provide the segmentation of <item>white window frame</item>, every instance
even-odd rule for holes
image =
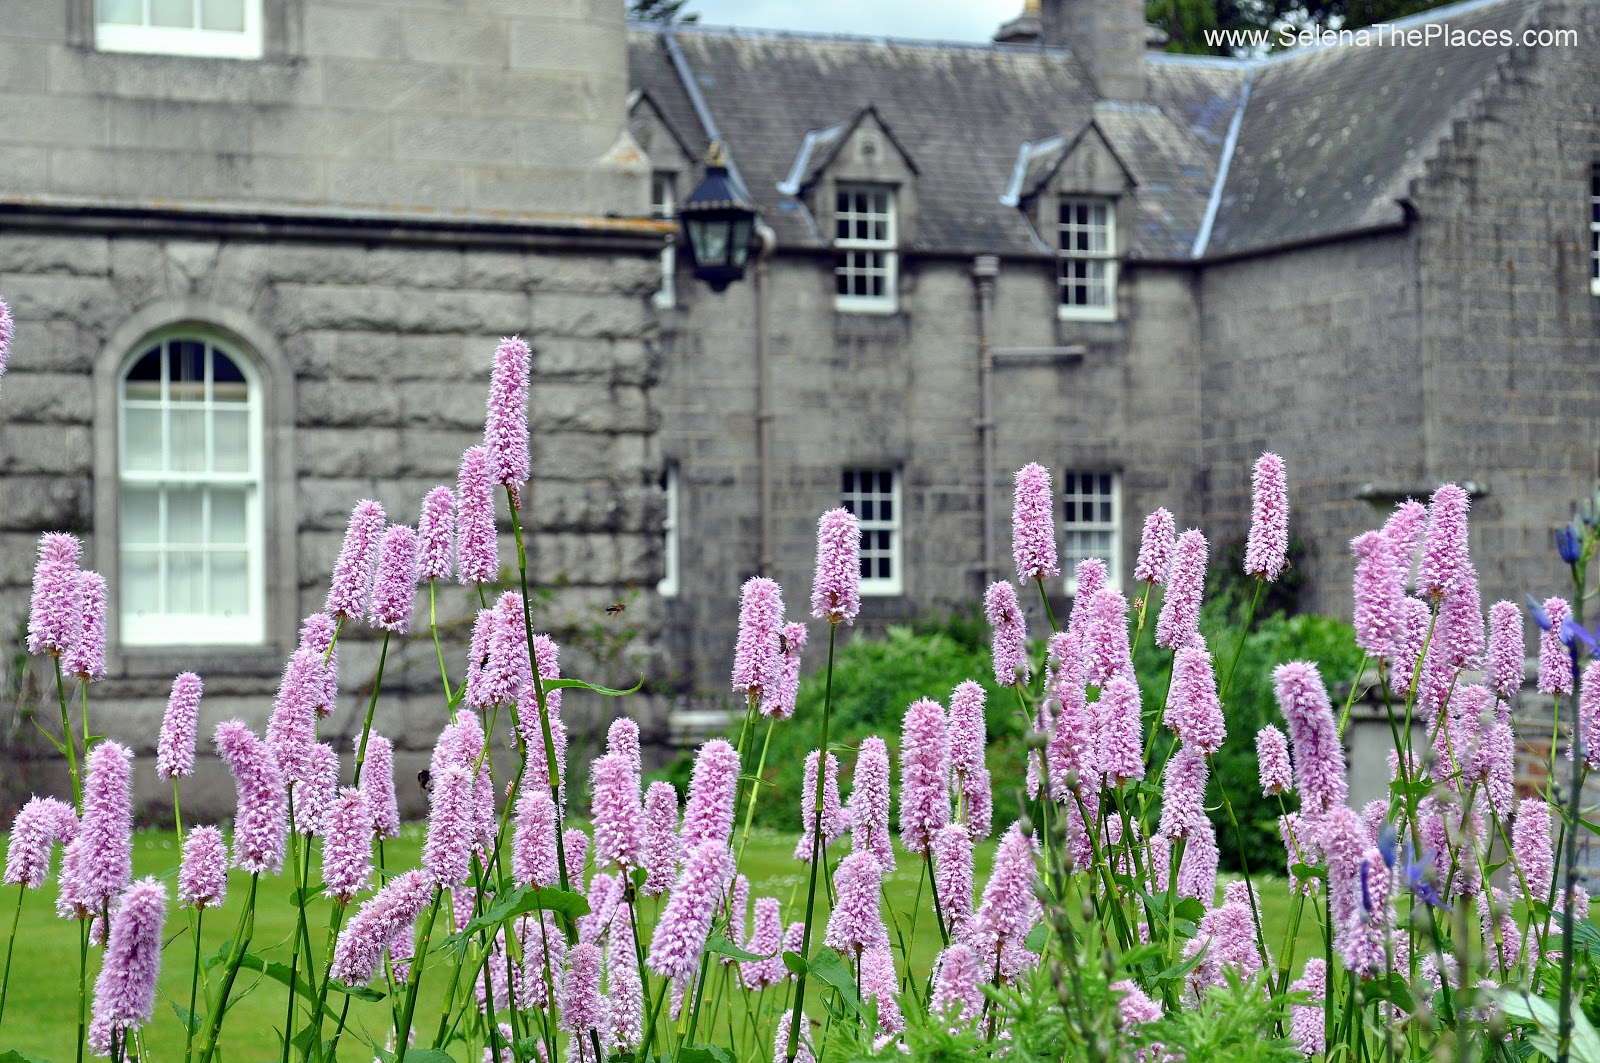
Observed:
[[[201,0],[194,0],[194,28],[153,26],[149,24],[151,0],[142,0],[144,24],[138,25],[105,22],[101,20],[98,0],[91,0],[95,8],[95,48],[104,52],[140,53],[240,59],[259,59],[264,55],[262,0],[243,0],[244,26],[242,32],[199,29]]]
[[[1116,205],[1113,200],[1101,197],[1064,197],[1058,200],[1056,233],[1057,259],[1057,301],[1059,318],[1072,320],[1114,321],[1117,317],[1118,279]],[[1086,283],[1094,284],[1094,272],[1099,272],[1105,295],[1104,303],[1079,304],[1067,300],[1068,287]],[[1103,236],[1103,245],[1100,249],[1076,247],[1074,237],[1081,233],[1093,237],[1097,232]],[[1066,211],[1087,208],[1090,217],[1086,223],[1068,222],[1062,218]],[[1067,278],[1067,270],[1081,265],[1090,276],[1084,278]],[[1103,221],[1095,218],[1097,212],[1103,212]]]
[[[1076,562],[1096,556],[1106,563],[1109,586],[1120,587],[1122,582],[1122,514],[1120,473],[1102,469],[1069,467],[1059,481],[1062,485],[1058,501],[1062,533],[1062,563],[1066,595],[1076,594]],[[1109,548],[1104,551],[1084,552],[1071,546],[1074,533],[1102,534],[1109,532]],[[1081,520],[1082,506],[1091,502],[1097,506],[1108,497],[1110,502],[1111,520],[1100,520],[1097,512],[1092,520]],[[1101,477],[1109,477],[1109,496],[1100,490]],[[1094,490],[1085,492],[1081,486],[1085,477],[1092,479]],[[1068,520],[1066,507],[1069,502],[1074,503],[1073,518]],[[1073,489],[1068,492],[1069,478]]]
[[[881,551],[862,542],[862,560],[866,561],[886,555],[890,562],[890,577],[863,575],[860,580],[860,593],[865,596],[897,596],[903,594],[904,557],[902,548],[903,534],[900,469],[888,466],[851,466],[841,470],[841,505],[857,516],[863,540],[870,533],[887,533],[888,549]],[[875,501],[888,500],[892,519],[882,519],[875,510],[871,519],[862,516],[860,503],[869,499]],[[862,475],[877,477],[886,474],[890,477],[890,489],[887,494],[875,488],[865,490],[860,487]],[[845,475],[855,475],[855,488],[846,490],[844,481]]]
[[[677,251],[674,240],[669,240],[660,253],[661,285],[652,297],[654,305],[659,309],[673,309],[676,305],[676,271]],[[675,174],[658,171],[652,174],[651,185],[651,213],[654,218],[670,220],[676,218]]]
[[[861,183],[841,183],[834,188],[834,245],[835,309],[843,312],[894,313],[897,307],[898,254],[897,249],[897,199],[895,189],[888,185]],[[878,275],[882,274],[882,295],[843,294],[838,291],[839,279]],[[870,223],[881,219],[884,223],[883,238],[839,237],[838,230],[841,222],[853,222],[859,219]],[[842,198],[863,195],[884,196],[884,209],[861,212],[840,207]],[[865,265],[854,262],[855,256],[882,255],[881,266]]]
[[[265,546],[263,510],[264,474],[264,382],[252,361],[230,345],[205,334],[186,329],[159,333],[140,342],[117,372],[117,517],[120,530],[123,508],[123,488],[129,485],[163,489],[160,504],[163,523],[166,518],[166,488],[219,486],[247,488],[245,518],[247,607],[240,616],[227,618],[205,613],[154,613],[140,617],[131,610],[131,595],[125,593],[130,570],[130,546],[119,541],[120,642],[128,646],[201,645],[259,645],[265,641]],[[129,371],[150,351],[178,340],[202,343],[207,347],[207,396],[200,405],[210,415],[215,405],[211,399],[211,351],[220,351],[238,368],[247,386],[247,426],[248,468],[245,472],[128,470],[125,466],[128,452],[128,408],[162,409],[165,450],[171,447],[168,359],[162,356],[161,399],[128,399],[125,387]],[[164,586],[164,564],[157,585]],[[151,552],[165,552],[158,545]]]
[[[664,574],[657,586],[657,593],[664,598],[678,597],[680,590],[680,526],[679,521],[680,477],[677,463],[668,463],[663,472],[662,482],[666,505],[663,523],[664,541]]]
[[[1590,214],[1591,249],[1591,272],[1590,281],[1592,294],[1600,296],[1600,164],[1596,164],[1591,167],[1590,173],[1591,183],[1589,204]]]

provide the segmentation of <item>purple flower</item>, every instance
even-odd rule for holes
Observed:
[[[308,777],[311,749],[316,743],[316,722],[315,707],[324,688],[320,656],[310,649],[299,649],[290,657],[278,690],[266,732],[266,743],[286,781],[295,782]]]
[[[1581,744],[1585,766],[1592,771],[1600,767],[1600,661],[1592,661],[1585,667],[1581,692],[1578,700],[1576,744]],[[1570,760],[1573,747],[1569,744],[1568,755]]]
[[[338,937],[328,976],[350,985],[361,985],[370,982],[381,961],[387,947],[392,958],[400,958],[400,949],[394,947],[403,937],[408,938],[415,923],[432,896],[434,887],[423,870],[412,870],[395,877],[383,889],[363,903]]]
[[[369,735],[365,762],[358,785],[366,797],[372,820],[372,830],[375,837],[395,838],[399,836],[400,822],[393,775],[393,745],[387,738],[373,732]],[[359,736],[354,740],[359,743]]]
[[[603,1029],[607,1022],[606,1008],[601,993],[602,954],[595,944],[578,944],[567,954],[568,967],[558,987],[558,1000],[561,1013],[559,1024],[561,1029],[582,1036],[589,1031]]]
[[[320,835],[325,831],[325,820],[337,797],[340,766],[337,751],[328,743],[318,743],[312,746],[307,759],[307,771],[305,777],[294,782],[291,796],[296,803],[295,814],[297,832],[305,836]]]
[[[852,831],[852,850],[873,853],[886,872],[895,868],[895,859],[890,830],[890,762],[885,742],[875,735],[863,739],[853,774],[853,784],[848,807]]]
[[[1170,759],[1164,772],[1160,833],[1170,839],[1187,838],[1206,818],[1204,808],[1204,794],[1209,775],[1205,754],[1190,745],[1183,745]]]
[[[656,974],[670,978],[687,977],[697,971],[724,885],[731,873],[731,856],[725,840],[703,840],[695,845],[672,891],[654,933],[646,963]]]
[[[1408,697],[1412,680],[1426,641],[1432,613],[1427,603],[1418,598],[1407,597],[1402,600],[1403,635],[1397,638],[1391,662],[1390,685],[1391,692],[1398,698]]]
[[[1028,663],[1026,641],[1026,621],[1019,605],[1015,588],[1009,581],[1001,580],[990,585],[985,596],[985,613],[992,630],[992,653],[996,684],[1002,687],[1028,682],[1031,672]]]
[[[825,945],[857,958],[863,950],[879,945],[888,946],[888,935],[879,910],[882,870],[871,853],[852,853],[842,860],[833,876],[838,898],[827,923]]]
[[[1086,602],[1098,591],[1106,588],[1109,582],[1109,573],[1105,562],[1098,558],[1085,558],[1078,561],[1074,568],[1073,611],[1069,616],[1069,630],[1075,634],[1081,632],[1081,618],[1079,626],[1075,626],[1072,619],[1080,617],[1076,607],[1080,601]]]
[[[1156,641],[1159,646],[1175,650],[1188,644],[1197,634],[1208,548],[1207,540],[1198,530],[1190,529],[1179,536],[1175,549],[1163,603],[1157,620]]]
[[[642,835],[642,855],[647,876],[640,892],[645,896],[658,895],[666,891],[671,884],[676,860],[679,807],[676,791],[670,783],[657,781],[650,784],[645,796]]]
[[[830,752],[827,756],[821,791],[823,830],[822,844],[824,849],[845,832],[840,826],[847,823],[841,805],[838,783],[839,764],[835,755]],[[794,859],[804,862],[810,861],[815,839],[815,802],[818,792],[817,765],[820,751],[814,750],[808,753],[801,795],[802,834],[794,852]]]
[[[1129,640],[1126,601],[1118,591],[1107,588],[1094,592],[1087,601],[1084,623],[1079,633],[1087,666],[1086,679],[1090,686],[1103,687],[1112,677],[1120,675],[1132,677],[1133,670]]]
[[[606,951],[606,996],[609,1002],[609,1039],[602,1036],[602,1048],[609,1051],[631,1051],[641,1045],[646,1014],[635,943],[631,927],[626,920],[621,920],[612,928]]]
[[[1214,901],[1219,854],[1214,829],[1208,820],[1204,820],[1188,836],[1176,881],[1177,896],[1195,898],[1208,906]]]
[[[779,900],[772,897],[760,897],[754,903],[754,919],[752,936],[744,946],[745,951],[765,958],[755,961],[744,961],[741,965],[741,975],[745,985],[753,989],[761,989],[782,984],[787,970],[781,958],[783,927]]]
[[[11,311],[4,301],[0,299],[0,382],[4,379],[8,367],[11,345],[14,334],[14,324]]]
[[[1052,578],[1060,574],[1054,535],[1053,510],[1054,501],[1050,473],[1039,464],[1029,464],[1016,472],[1013,517],[1013,554],[1019,582]]]
[[[952,939],[958,939],[963,936],[973,911],[974,865],[973,842],[971,835],[959,824],[950,824],[940,829],[935,835],[933,843],[933,885]]]
[[[1534,898],[1542,899],[1548,896],[1554,873],[1554,860],[1552,844],[1552,817],[1550,808],[1545,802],[1531,797],[1525,797],[1519,802],[1512,830],[1512,852]]]
[[[184,672],[174,679],[158,741],[156,775],[163,780],[175,779],[193,774],[198,713],[203,688],[202,679],[193,672]]]
[[[1102,689],[1099,705],[1101,724],[1098,736],[1098,765],[1107,786],[1115,786],[1125,781],[1142,780],[1145,774],[1143,755],[1140,695],[1137,685],[1130,679],[1120,675],[1109,680]]]
[[[93,571],[82,571],[78,577],[82,609],[80,629],[71,647],[63,656],[63,670],[86,681],[102,680],[107,674],[105,657],[106,635],[107,586],[104,577]]]
[[[621,754],[627,758],[636,777],[642,778],[642,756],[638,724],[632,719],[625,717],[617,717],[607,729],[606,750],[607,754]]]
[[[811,602],[814,617],[836,625],[841,622],[852,624],[860,608],[860,529],[856,517],[843,507],[827,511],[819,520],[816,568]]]
[[[333,641],[337,630],[337,620],[325,613],[313,613],[305,617],[300,628],[298,649],[311,650],[322,662],[322,693],[316,700],[316,714],[320,719],[330,715],[337,702],[338,690],[338,654]]]
[[[548,786],[535,784],[524,787],[516,805],[512,853],[513,880],[520,885],[531,884],[538,887],[555,886],[559,879],[556,849],[556,823],[555,808]]]
[[[736,874],[727,907],[728,915],[727,924],[724,929],[724,937],[736,946],[744,940],[749,904],[750,884],[746,875]],[[720,961],[724,966],[734,962],[730,957],[721,957]]]
[[[358,619],[363,615],[371,590],[386,520],[383,508],[376,500],[362,499],[352,511],[345,537],[333,571],[325,611],[334,617],[346,619]]]
[[[1521,612],[1514,602],[1502,600],[1495,603],[1489,610],[1489,646],[1487,664],[1487,684],[1497,697],[1508,700],[1515,697],[1524,682],[1525,653]]]
[[[914,701],[905,714],[901,752],[900,834],[903,846],[910,852],[920,854],[928,850],[936,833],[950,821],[950,806],[948,784],[950,767],[949,740],[944,709],[930,698]]]
[[[113,1042],[149,1022],[153,1016],[160,966],[161,938],[166,916],[166,887],[150,876],[129,887],[113,916],[100,975],[96,980],[93,1016],[89,1032],[90,1047],[98,1054],[110,1055]]]
[[[780,586],[773,580],[757,576],[748,580],[742,587],[738,634],[732,678],[733,691],[759,705],[774,693],[782,668],[780,633],[783,626],[783,605]]]
[[[1264,796],[1291,792],[1293,788],[1290,757],[1287,740],[1283,732],[1273,725],[1266,725],[1258,732],[1256,742],[1261,786]]]
[[[1113,984],[1111,988],[1123,993],[1118,1001],[1119,1017],[1119,1027],[1124,1031],[1131,1031],[1142,1025],[1159,1020],[1164,1014],[1162,1007],[1141,990],[1132,979],[1126,979]]]
[[[1472,572],[1469,558],[1467,514],[1470,503],[1467,493],[1455,484],[1445,484],[1435,492],[1429,505],[1426,538],[1417,573],[1417,588],[1420,596],[1436,601],[1442,600],[1458,587]]]
[[[78,820],[71,806],[54,798],[34,796],[24,805],[14,821],[7,850],[6,866],[3,881],[5,885],[19,885],[38,890],[48,876],[52,844],[71,842],[77,836]]]
[[[242,721],[232,720],[218,724],[215,739],[219,754],[234,775],[237,797],[233,844],[234,865],[252,873],[278,873],[282,867],[288,832],[286,784],[271,752]]]
[[[994,976],[996,955],[1002,980],[1011,981],[1037,959],[1023,947],[1023,942],[1043,913],[1034,892],[1036,847],[1031,837],[1023,833],[1019,824],[1013,823],[1004,835],[996,852],[993,868],[968,934],[968,943],[974,946],[984,967],[985,981]]]
[[[469,875],[472,846],[476,835],[475,809],[472,776],[467,768],[451,764],[434,772],[431,777],[429,822],[423,854],[423,864],[433,882],[438,886],[454,889],[465,883]]]
[[[527,344],[519,337],[503,338],[496,351],[491,379],[485,426],[485,439],[489,473],[494,482],[510,488],[514,495],[530,477],[528,407],[531,355]]]
[[[790,622],[783,626],[782,639],[783,651],[780,658],[776,682],[770,696],[760,705],[760,713],[776,719],[788,719],[793,716],[796,706],[800,680],[801,654],[807,640],[807,629],[802,622]]]
[[[1175,542],[1175,522],[1172,514],[1166,508],[1159,508],[1147,516],[1144,524],[1138,557],[1134,572],[1134,580],[1160,585],[1165,583],[1170,569]]]
[[[705,743],[697,754],[682,822],[681,843],[684,852],[691,852],[704,842],[713,841],[726,845],[731,835],[740,766],[739,756],[729,743],[721,739],[714,739]]]
[[[1358,560],[1353,588],[1354,618],[1357,645],[1366,653],[1375,657],[1391,657],[1403,642],[1405,621],[1403,604],[1407,564],[1399,555],[1393,542],[1380,532],[1372,531],[1352,539],[1351,548]]]
[[[1279,666],[1272,673],[1277,702],[1287,721],[1293,750],[1295,771],[1303,808],[1313,813],[1323,812],[1345,803],[1348,793],[1345,759],[1329,699],[1315,664],[1296,660]]]
[[[372,813],[366,797],[358,787],[347,787],[339,791],[336,801],[326,818],[323,833],[322,877],[327,892],[344,905],[368,885],[372,871]]]
[[[1304,994],[1309,998],[1308,1003],[1290,1005],[1290,1036],[1302,1053],[1309,1058],[1316,1058],[1323,1053],[1326,1042],[1326,1012],[1324,1001],[1326,990],[1326,961],[1321,958],[1307,959],[1303,976],[1290,985],[1291,994]]]
[[[98,910],[121,894],[132,878],[132,751],[114,741],[104,741],[91,750],[87,759],[88,774],[83,789],[83,815],[75,844],[79,849],[78,879],[82,898],[90,910]]]
[[[456,571],[458,581],[463,584],[480,584],[493,582],[499,572],[497,531],[493,495],[493,481],[489,475],[487,450],[481,446],[474,446],[464,452],[458,477],[456,496],[457,510]]]
[[[191,829],[183,844],[177,896],[180,904],[200,909],[221,907],[226,897],[227,877],[227,848],[221,831],[216,826],[202,826]]]
[[[456,508],[454,494],[450,487],[441,484],[433,488],[424,499],[417,527],[417,577],[419,581],[447,580],[451,578],[455,548],[455,528]]]
[[[1193,745],[1206,756],[1219,752],[1226,736],[1226,725],[1217,691],[1211,656],[1202,644],[1193,642],[1177,651],[1174,661],[1171,690],[1165,719],[1168,725],[1184,744]]]
[[[985,693],[979,683],[969,680],[958,685],[952,695],[948,721],[952,790],[966,812],[966,823],[975,841],[987,837],[991,830],[992,792],[986,761]]]
[[[779,1018],[776,1027],[774,1042],[774,1063],[790,1063],[788,1048],[791,1033],[792,1013],[786,1010]],[[816,1057],[813,1051],[809,1032],[802,1028],[796,1042],[796,1051],[791,1063],[816,1063]]]
[[[933,990],[929,1005],[930,1013],[949,1022],[975,1023],[983,1012],[984,998],[981,988],[982,974],[979,959],[966,944],[957,941],[943,951],[936,962]]]
[[[610,753],[596,759],[591,766],[593,786],[592,813],[596,861],[599,866],[616,865],[625,870],[643,866],[640,779],[632,760],[624,753]]]
[[[39,541],[37,562],[34,571],[28,633],[28,651],[32,654],[62,655],[71,648],[82,628],[82,589],[78,575],[79,541],[73,536],[61,533],[46,533]]]
[[[1285,564],[1288,542],[1288,523],[1289,509],[1284,461],[1277,453],[1265,452],[1257,460],[1252,475],[1253,495],[1252,521],[1247,541],[1244,565],[1244,573],[1268,581],[1276,581]]]
[[[1570,614],[1570,608],[1564,598],[1552,597],[1543,602],[1543,609],[1550,621],[1549,627],[1541,626],[1537,689],[1541,694],[1561,696],[1572,693],[1574,680],[1572,658],[1561,638],[1561,627]]]
[[[418,542],[416,532],[407,525],[390,525],[383,535],[369,609],[369,622],[375,627],[402,635],[409,629],[415,604],[415,591],[418,573]]]

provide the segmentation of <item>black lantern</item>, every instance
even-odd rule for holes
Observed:
[[[680,206],[679,215],[696,277],[704,281],[716,292],[724,291],[730,283],[742,279],[751,247],[751,238],[757,215],[755,208],[729,174],[720,145],[713,142],[709,151],[705,178]]]

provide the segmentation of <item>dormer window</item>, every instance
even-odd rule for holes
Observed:
[[[95,46],[99,51],[148,53],[247,59],[258,59],[263,55],[262,0],[95,0]]]
[[[1116,319],[1117,270],[1115,204],[1107,198],[1064,198],[1059,200],[1058,252],[1059,316],[1066,319],[1111,321]]]
[[[836,309],[840,311],[889,313],[896,309],[897,240],[894,190],[884,185],[840,184],[836,187],[835,210],[835,247]]]

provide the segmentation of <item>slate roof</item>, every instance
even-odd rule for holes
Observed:
[[[1506,57],[1510,48],[1327,46],[1251,61],[1148,54],[1146,100],[1134,105],[1097,100],[1080,63],[1065,48],[955,44],[722,29],[690,24],[672,29],[637,24],[630,31],[630,75],[686,143],[697,150],[711,138],[669,52],[670,33],[748,191],[784,247],[823,247],[826,242],[799,202],[780,191],[811,133],[813,153],[802,161],[802,178],[812,176],[840,132],[870,106],[917,168],[918,238],[907,250],[1024,255],[1045,254],[1019,209],[1001,197],[1035,191],[1092,125],[1132,175],[1139,209],[1132,256],[1166,261],[1239,254],[1401,222],[1408,187]],[[1396,24],[1438,20],[1460,29],[1518,29],[1535,16],[1541,0],[1471,0]]]

